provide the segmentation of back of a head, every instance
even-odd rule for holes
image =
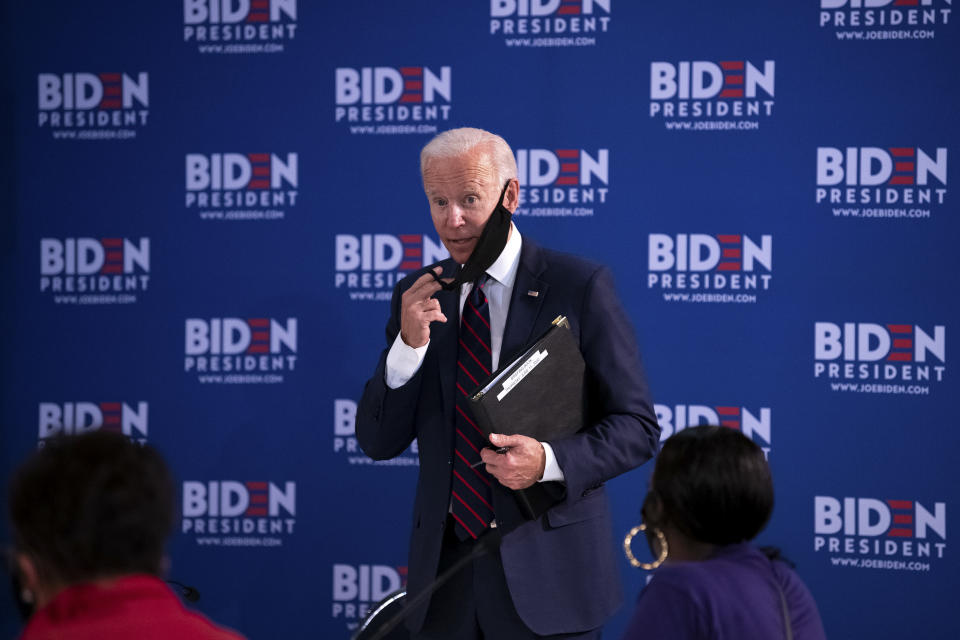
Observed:
[[[463,127],[441,132],[427,143],[422,150],[420,156],[421,176],[429,160],[456,157],[463,155],[472,151],[478,147],[488,149],[501,183],[517,177],[517,167],[515,158],[509,145],[502,137],[482,129]]]
[[[27,459],[14,474],[9,491],[10,516],[17,550],[33,559],[41,578],[48,583],[73,584],[98,578],[139,573],[160,574],[165,542],[173,524],[173,486],[166,464],[153,448],[136,444],[120,434],[97,431],[87,434],[53,439]]]
[[[773,510],[773,486],[768,464],[761,449],[739,431],[727,427],[699,426],[680,431],[667,440],[658,456],[651,485],[651,494],[662,502],[664,516],[683,533],[697,541],[719,545],[738,543],[753,539],[767,523]]]

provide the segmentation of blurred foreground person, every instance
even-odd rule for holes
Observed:
[[[215,625],[203,616],[187,610],[159,576],[165,563],[164,544],[173,524],[173,486],[167,467],[158,453],[149,446],[138,446],[120,434],[99,431],[50,441],[44,448],[34,453],[15,473],[8,492],[15,549],[14,561],[21,588],[20,600],[34,610],[21,636],[22,640],[137,638],[143,640],[174,638],[213,640],[235,640],[243,637]]]
[[[797,640],[821,640],[826,636],[813,598],[794,571],[773,552],[766,552],[749,543],[767,524],[775,502],[769,468],[761,449],[737,430],[723,427],[703,426],[686,429],[667,439],[658,457],[642,512],[644,524],[632,530],[624,546],[633,565],[656,570],[653,578],[640,595],[624,640],[689,639],[734,640],[774,640],[782,638]],[[643,529],[655,561],[649,564],[637,563],[630,549],[630,538]]]

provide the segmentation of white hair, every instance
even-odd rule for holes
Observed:
[[[458,157],[470,152],[479,146],[488,146],[490,151],[499,184],[503,186],[506,181],[517,177],[517,167],[515,158],[511,148],[503,138],[490,132],[476,128],[465,127],[444,131],[437,135],[424,146],[420,155],[420,168],[422,176],[427,163],[434,159]]]

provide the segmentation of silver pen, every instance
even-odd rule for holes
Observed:
[[[495,449],[494,448],[494,452],[498,454],[504,454],[509,451],[510,447],[500,447]],[[484,463],[482,459],[470,465],[470,468],[475,468]]]

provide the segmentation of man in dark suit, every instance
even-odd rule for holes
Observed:
[[[397,456],[418,439],[420,465],[409,554],[408,598],[427,588],[441,571],[472,551],[476,537],[503,537],[500,548],[473,560],[425,604],[411,611],[406,624],[418,638],[594,638],[621,601],[605,481],[646,462],[655,452],[660,434],[640,363],[633,329],[616,295],[608,268],[541,247],[520,234],[509,218],[520,202],[514,153],[502,138],[478,129],[456,129],[439,134],[421,152],[421,173],[434,224],[452,258],[403,278],[394,291],[385,350],[358,406],[356,431],[360,447],[375,460]],[[456,395],[468,393],[458,381],[459,370],[487,350],[491,372],[547,330],[555,316],[566,315],[586,363],[587,392],[585,425],[575,436],[544,443],[525,436],[496,434],[471,450],[462,448],[469,419]],[[524,520],[512,492],[543,482],[561,501],[536,520]],[[438,278],[448,283],[459,273],[478,270],[483,275],[450,290],[443,290]],[[481,306],[484,310],[481,349],[468,343]],[[465,485],[478,479],[485,483],[478,490]]]

